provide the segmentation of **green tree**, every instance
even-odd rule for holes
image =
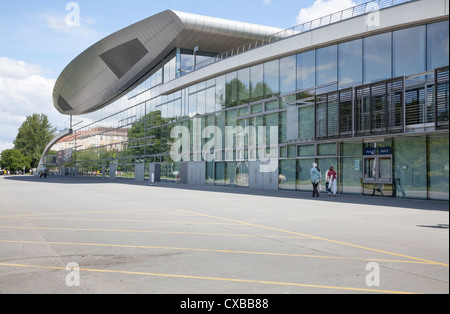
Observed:
[[[23,155],[31,158],[31,166],[34,168],[38,166],[40,159],[45,148],[53,138],[56,132],[56,129],[51,127],[48,118],[45,114],[34,114],[27,117],[26,120],[19,129],[18,135],[14,141],[14,149],[20,150]]]
[[[26,171],[30,169],[31,163],[31,158],[24,156],[19,150],[11,149],[9,150],[4,150],[2,153],[2,158],[0,161],[0,168],[11,171],[22,170],[25,168]]]

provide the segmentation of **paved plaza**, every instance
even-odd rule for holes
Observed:
[[[403,293],[449,294],[449,202],[341,195],[335,198],[323,194],[314,200],[309,192],[283,191],[262,191],[237,188],[213,187],[190,187],[179,185],[159,184],[155,186],[131,181],[62,177],[41,178],[28,176],[0,177],[0,294],[95,294],[99,293],[174,294],[356,294]]]

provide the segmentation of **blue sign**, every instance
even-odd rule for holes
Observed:
[[[379,155],[390,155],[392,154],[391,147],[379,147],[378,150]]]
[[[376,155],[376,148],[365,148],[364,151],[364,155]]]

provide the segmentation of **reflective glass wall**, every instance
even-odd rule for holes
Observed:
[[[215,160],[206,163],[206,184],[249,187],[249,161],[269,156],[270,148],[277,149],[279,161],[279,189],[310,190],[309,171],[313,162],[318,162],[324,171],[332,165],[340,171],[340,192],[361,193],[364,162],[364,144],[357,140],[316,142],[317,130],[322,130],[317,124],[316,95],[354,87],[397,77],[419,74],[443,66],[448,66],[449,42],[448,20],[375,35],[307,51],[244,68],[193,85],[167,96],[161,96],[159,90],[161,85],[182,75],[196,62],[200,62],[212,55],[205,52],[194,55],[193,51],[180,48],[168,55],[149,75],[143,83],[121,99],[93,113],[79,117],[74,117],[75,137],[71,147],[73,151],[72,166],[76,167],[79,174],[96,173],[107,178],[112,170],[117,178],[134,178],[138,162],[161,164],[162,179],[173,182],[181,163],[171,160],[170,148],[177,139],[170,136],[174,126],[184,126],[189,132],[189,151],[185,161],[206,161],[201,147],[212,140],[210,151]],[[393,192],[398,196],[422,198],[439,194],[441,175],[427,177],[427,170],[435,169],[436,156],[429,151],[444,140],[425,137],[395,138],[392,145],[393,175],[399,188]],[[406,126],[432,122],[434,115],[432,108],[434,91],[433,84],[420,83],[419,87],[410,88],[404,99],[408,106]],[[232,147],[227,147],[225,137],[196,137],[196,130],[208,127],[217,127],[224,135],[227,127],[245,129],[249,127],[278,127],[277,147],[270,147],[269,134],[234,134]],[[424,160],[408,160],[407,147],[415,147]],[[335,130],[334,120],[326,119],[326,131]],[[268,145],[266,151],[259,150],[257,144],[260,139]],[[427,78],[423,77],[414,81],[425,82]],[[342,124],[345,117],[341,116],[337,121]],[[346,123],[351,126],[353,122],[348,118]]]

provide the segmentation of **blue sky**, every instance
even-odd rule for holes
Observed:
[[[364,2],[360,0],[231,0],[224,1],[198,0],[167,0],[163,1],[145,0],[81,0],[75,1],[80,9],[80,27],[68,27],[65,21],[70,11],[65,9],[70,0],[30,0],[12,1],[2,1],[0,12],[0,150],[11,148],[18,129],[27,116],[33,113],[44,113],[49,116],[50,122],[59,129],[66,128],[68,119],[58,113],[52,104],[52,92],[55,81],[65,66],[84,50],[99,40],[112,33],[157,13],[169,9],[282,28],[288,28],[296,25],[305,20],[310,20]]]

